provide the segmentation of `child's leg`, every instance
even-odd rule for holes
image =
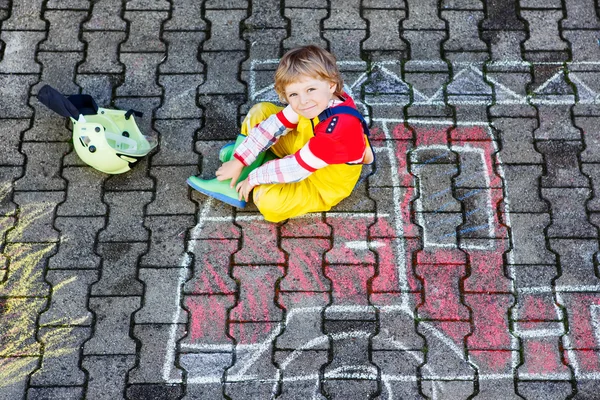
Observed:
[[[219,181],[217,178],[205,180],[195,176],[191,176],[186,180],[189,186],[202,193],[239,208],[244,208],[247,203],[243,200],[239,200],[237,191],[230,187],[230,180]],[[233,155],[236,147],[242,142],[249,132],[250,129],[281,109],[282,108],[270,103],[259,103],[252,107],[243,122],[241,133],[234,144],[229,151],[221,151],[219,155],[220,160],[224,162],[229,161]],[[268,160],[273,159],[273,155],[269,152],[262,152],[251,165],[244,167],[238,181],[245,179],[251,171],[258,167]]]
[[[304,180],[295,183],[260,185],[254,188],[253,193],[254,202],[267,221],[276,222],[311,212],[327,211],[342,200],[350,195],[361,173],[362,165],[352,165],[341,164],[337,165],[331,165],[316,171]]]

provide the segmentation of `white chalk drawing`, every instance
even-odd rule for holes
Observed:
[[[305,307],[288,309],[285,320],[275,324],[275,328],[259,342],[235,346],[225,344],[197,343],[178,343],[188,359],[197,357],[196,369],[187,371],[186,384],[221,384],[223,377],[223,368],[230,367],[233,351],[236,355],[235,365],[226,373],[228,383],[255,381],[272,384],[274,395],[279,383],[305,381],[312,390],[312,399],[322,399],[319,386],[319,371],[292,377],[284,371],[298,359],[302,351],[324,346],[330,340],[343,339],[348,337],[369,338],[372,333],[360,331],[346,332],[335,337],[323,335],[311,338],[279,363],[281,369],[272,376],[257,376],[255,366],[270,361],[274,341],[284,330],[293,329],[300,318],[321,315],[323,307]],[[563,338],[568,346],[570,340],[562,328],[527,329],[515,322],[510,345],[512,370],[505,373],[474,373],[478,363],[443,330],[427,322],[420,322],[420,329],[428,333],[430,351],[443,351],[460,366],[452,377],[436,371],[432,365],[423,364],[422,374],[429,383],[433,400],[442,397],[441,382],[449,380],[470,382],[505,381],[510,388],[520,361],[518,336],[524,338]],[[390,173],[394,210],[385,210],[397,235],[387,245],[393,247],[401,301],[399,305],[378,307],[381,314],[394,313],[412,321],[416,318],[414,298],[410,294],[409,276],[412,272],[406,261],[407,242],[404,238],[404,219],[401,208],[402,195],[397,173],[398,165],[391,133],[392,127],[405,122],[402,118],[392,119],[379,118],[374,114],[371,121],[382,127],[384,136],[383,147],[376,148],[378,158],[384,158]],[[453,82],[446,88],[442,87],[429,97],[413,86],[413,105],[436,105],[443,104],[485,106],[490,104],[492,93],[484,79],[482,63],[455,63]],[[372,96],[366,91],[363,99],[359,90],[369,84],[367,73],[354,73],[354,79],[346,82],[345,90],[352,94],[359,108],[367,116],[367,106],[403,106],[410,102],[410,88],[393,70],[399,70],[399,64],[394,62],[376,64],[379,82],[372,83],[371,89],[379,95]],[[560,69],[526,96],[509,89],[509,85],[488,76],[488,82],[495,87],[495,104],[574,104],[575,95],[553,95],[548,90],[564,84],[564,70],[569,64],[547,63]],[[412,150],[412,154],[433,149],[443,149],[460,155],[468,154],[475,163],[474,171],[481,171],[489,188],[489,177],[494,173],[503,178],[502,162],[498,157],[495,161],[496,172],[489,171],[482,149],[463,144],[449,146],[432,144]],[[279,101],[271,85],[262,86],[258,84],[260,74],[271,74],[278,60],[266,60],[252,62],[248,83],[250,102]],[[177,305],[163,368],[164,382],[181,383],[180,373],[175,370],[177,342],[177,323],[180,319],[182,292],[177,292],[171,300]],[[197,238],[207,222],[230,224],[233,218],[210,216],[214,202],[209,198],[201,208],[186,251],[193,253]],[[341,368],[326,371],[325,379],[346,378],[377,380],[377,371],[374,366],[348,365]],[[560,303],[560,293],[577,292],[599,293],[600,288],[592,286],[516,288],[511,280],[511,293],[554,293]],[[381,399],[399,399],[394,382],[416,382],[417,374],[403,375],[383,373],[381,377]],[[597,104],[600,100],[600,94],[591,89],[577,73],[570,73],[569,78],[577,87],[579,104]],[[491,194],[483,188],[487,208],[482,211],[485,222],[480,228],[491,238],[495,235],[494,212]],[[518,371],[518,379],[571,380],[570,374],[549,372],[542,374]],[[578,367],[578,354],[568,350],[569,363],[574,366],[575,378],[600,380],[600,372],[585,372]],[[386,244],[375,240],[370,242],[365,241],[349,241],[344,245],[351,250],[384,249]],[[487,121],[457,121],[454,126],[477,127],[492,139],[494,134]],[[596,341],[600,347],[600,305],[591,305],[590,310]],[[369,312],[364,305],[332,307],[328,312],[349,314]],[[426,120],[413,119],[408,121],[411,126],[428,125],[453,126],[453,121],[436,119]],[[456,247],[424,232],[422,240],[425,247]],[[181,259],[180,289],[187,278],[191,260],[186,256]],[[388,345],[399,350],[411,348],[402,338],[386,339]],[[505,224],[510,227],[510,199],[505,198],[502,212]],[[494,250],[491,243],[466,244],[477,251]],[[426,226],[421,209],[421,199],[413,202],[419,215],[419,225]],[[348,67],[365,66],[362,62],[339,63],[343,72]],[[529,63],[502,63],[508,68],[530,67]],[[372,218],[376,216],[367,214],[347,214],[346,218]],[[557,320],[563,317],[561,309],[556,306]],[[261,216],[242,216],[237,218],[252,220]],[[444,100],[444,92],[452,94],[451,100]],[[514,278],[515,272],[512,265],[507,272]],[[513,265],[512,254],[508,253],[508,263]],[[436,193],[419,193],[422,198]]]

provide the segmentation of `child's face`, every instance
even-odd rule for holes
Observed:
[[[312,119],[316,117],[328,107],[330,101],[334,96],[336,84],[323,80],[306,76],[293,83],[286,86],[285,91],[285,96],[292,109],[298,114],[306,118]]]

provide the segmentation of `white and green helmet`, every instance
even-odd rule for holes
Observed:
[[[93,98],[89,95],[74,95],[66,97],[52,87],[45,85],[40,90],[38,94],[39,101],[60,115],[70,118],[73,128],[73,144],[76,152],[83,162],[102,172],[110,174],[119,174],[129,171],[135,163],[145,156],[158,145],[156,138],[143,135],[135,123],[134,114],[141,117],[142,113],[132,110],[126,111],[101,108],[97,106]]]

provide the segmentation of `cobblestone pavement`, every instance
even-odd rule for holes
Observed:
[[[600,21],[597,0],[259,0],[247,1],[151,0],[0,0],[0,399],[314,399],[599,399],[600,375]],[[273,69],[286,49],[311,42],[336,53],[347,87],[370,122],[379,166],[374,174],[367,168],[353,195],[330,211],[273,224],[264,221],[253,205],[238,211],[190,190],[184,181],[192,174],[212,175],[217,165],[217,149],[236,136],[242,116],[255,102],[276,99],[272,86]],[[39,103],[35,95],[45,83],[66,94],[91,93],[101,107],[141,110],[140,130],[159,137],[159,148],[124,175],[105,175],[84,164],[73,150],[68,122]]]

